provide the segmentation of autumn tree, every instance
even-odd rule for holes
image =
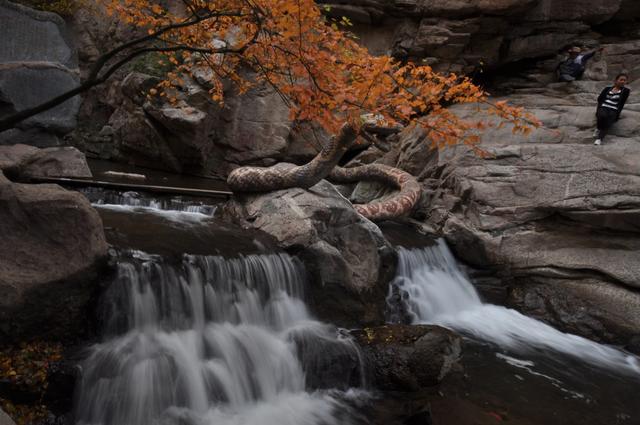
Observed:
[[[429,142],[438,147],[462,143],[476,147],[479,140],[479,133],[487,125],[484,119],[462,120],[448,107],[453,104],[474,103],[486,105],[485,114],[496,115],[504,122],[513,125],[514,132],[527,132],[538,123],[535,118],[503,102],[490,103],[487,94],[467,78],[453,74],[443,75],[435,72],[428,66],[400,62],[389,56],[373,56],[348,33],[349,20],[330,21],[312,0],[182,0],[167,7],[167,2],[155,0],[98,0],[98,4],[110,15],[144,32],[143,36],[123,44],[98,59],[86,80],[76,89],[42,105],[0,120],[0,132],[16,125],[19,121],[56,105],[106,80],[118,69],[136,57],[158,51],[174,66],[159,87],[151,91],[150,96],[171,96],[171,91],[181,88],[184,77],[198,70],[207,70],[210,76],[212,102],[224,102],[224,84],[232,82],[241,94],[255,85],[266,84],[272,87],[289,107],[292,120],[315,122],[329,132],[336,134],[345,123],[371,140],[363,123],[381,125],[388,127],[418,125],[427,130]]]

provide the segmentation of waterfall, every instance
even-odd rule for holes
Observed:
[[[144,424],[189,425],[259,424],[264,425],[326,425],[350,423],[350,413],[339,391],[309,391],[307,379],[313,366],[301,361],[303,352],[339,351],[343,358],[354,360],[353,373],[359,373],[358,352],[351,340],[338,335],[336,329],[312,319],[303,301],[305,276],[303,268],[295,259],[283,254],[253,256],[231,259],[209,256],[184,255],[180,261],[171,262],[162,257],[135,251],[121,254],[118,263],[118,275],[103,297],[100,313],[104,323],[104,341],[92,347],[90,355],[82,365],[82,376],[76,397],[75,420],[77,425],[140,425]],[[355,377],[344,376],[343,388],[347,388]]]
[[[519,353],[525,353],[533,351],[546,351],[557,352],[577,358],[588,363],[634,374],[640,374],[640,364],[637,357],[611,347],[600,344],[578,336],[561,332],[548,325],[523,315],[511,309],[491,304],[484,304],[468,278],[458,265],[444,241],[440,240],[434,246],[421,249],[409,249],[399,248],[399,264],[396,278],[391,286],[405,295],[407,309],[413,323],[437,324],[454,329]]]

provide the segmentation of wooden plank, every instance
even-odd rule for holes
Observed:
[[[160,193],[167,193],[181,195],[188,195],[204,197],[229,198],[234,194],[229,191],[202,189],[170,186],[149,185],[134,183],[124,183],[86,179],[73,178],[53,177],[33,177],[30,181],[41,183],[52,183],[73,186],[91,186],[125,190],[136,190]]]

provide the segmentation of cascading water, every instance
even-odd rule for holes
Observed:
[[[576,357],[588,363],[634,374],[640,374],[640,364],[637,358],[614,348],[603,345],[578,336],[561,332],[548,325],[501,306],[483,304],[475,289],[459,266],[444,242],[440,240],[433,246],[421,249],[410,250],[399,248],[399,261],[397,277],[391,285],[407,295],[406,307],[413,323],[437,324],[455,329],[500,346],[521,353],[546,350]]]
[[[91,349],[91,354],[83,364],[82,378],[77,393],[75,419],[77,425],[141,425],[145,424],[190,425],[220,424],[301,425],[349,424],[355,419],[343,400],[349,395],[338,390],[308,392],[308,365],[300,360],[302,351],[324,350],[329,345],[355,361],[354,373],[359,373],[357,350],[349,338],[340,338],[333,327],[312,320],[303,301],[304,271],[296,261],[287,255],[277,254],[225,259],[219,257],[185,255],[180,262],[172,263],[162,257],[136,252],[120,254],[118,276],[103,298],[104,332],[106,340]],[[343,389],[355,378],[344,376]]]
[[[90,201],[94,207],[119,211],[132,212],[148,212],[165,216],[180,221],[209,218],[214,214],[216,208],[215,205],[209,205],[202,202],[190,200],[186,200],[180,197],[173,197],[162,199],[146,197],[137,192],[132,191],[124,192],[113,191],[93,188],[84,188],[82,192]],[[173,212],[180,212],[184,214],[177,215]]]

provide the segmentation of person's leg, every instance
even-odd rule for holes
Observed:
[[[606,108],[599,108],[597,112],[597,121],[598,135],[595,144],[599,145],[603,142],[608,133],[610,128],[613,124],[615,122],[617,113],[614,110]]]
[[[598,108],[596,115],[597,121],[596,139],[594,143],[595,145],[599,145],[602,143],[602,139],[606,134],[607,130],[606,129],[607,120],[606,119],[606,111],[603,110],[603,108]]]
[[[575,78],[569,74],[560,74],[559,81],[562,82],[570,82],[575,80]]]

